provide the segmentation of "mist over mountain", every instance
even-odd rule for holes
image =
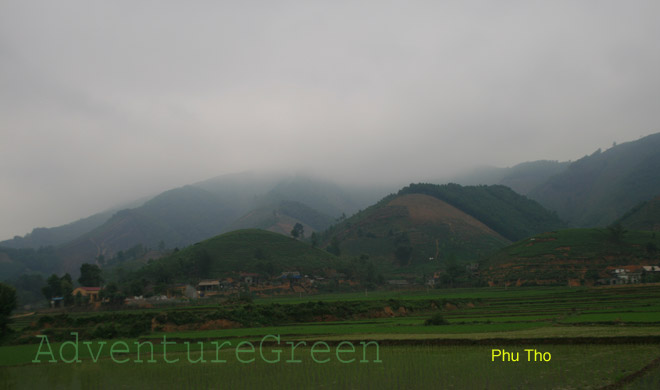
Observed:
[[[54,251],[58,266],[48,268],[60,272],[77,273],[79,265],[86,262],[96,262],[100,256],[108,258],[137,245],[152,249],[162,245],[170,248],[183,247],[228,231],[240,228],[261,228],[287,235],[297,222],[306,227],[307,234],[324,229],[341,215],[350,214],[369,205],[388,192],[381,187],[346,186],[306,176],[281,173],[264,173],[246,172],[222,176],[166,191],[148,200],[138,207],[121,210],[112,214],[100,214],[73,224],[76,230],[58,240],[45,241],[32,239],[32,235],[1,242],[0,247],[20,247],[37,249],[50,245],[55,246]],[[13,270],[12,274],[19,273],[29,268],[13,263],[9,254],[5,268]],[[68,229],[68,225],[44,231],[55,233]]]
[[[296,223],[302,224],[308,236],[313,232],[322,233],[336,220],[348,217],[375,204],[387,194],[396,191],[397,187],[341,184],[309,175],[250,171],[220,176],[163,192],[133,207],[114,212],[103,212],[69,224],[49,229],[38,228],[26,236],[0,242],[0,247],[38,250],[48,248],[41,255],[8,251],[3,252],[2,267],[14,274],[30,270],[51,270],[76,273],[80,263],[96,261],[101,255],[107,258],[138,245],[148,248],[165,247],[183,247],[228,231],[247,228],[260,228],[287,235]],[[512,241],[561,227],[560,219],[574,227],[596,227],[611,224],[634,206],[660,194],[660,133],[634,141],[616,145],[604,152],[600,150],[573,163],[542,160],[522,163],[508,168],[480,168],[458,178],[457,182],[478,184],[477,188],[454,185],[437,186],[429,184],[412,185],[401,190],[400,194],[424,194],[445,202],[479,221],[505,240]],[[406,230],[415,224],[405,218],[392,224],[390,231]],[[428,208],[442,214],[445,206],[436,204]],[[470,256],[488,251],[484,249],[471,254],[460,250],[454,253]],[[399,210],[403,206],[392,204],[382,210]],[[424,250],[424,256],[438,251],[430,247]],[[435,232],[421,241],[432,243],[433,239]],[[559,219],[543,213],[548,211],[557,212]],[[59,265],[44,265],[45,257]],[[522,196],[517,199],[507,185]],[[417,209],[415,205],[404,202],[410,210]],[[382,248],[390,237],[381,235],[383,239]],[[30,256],[41,259],[27,261]],[[538,203],[546,209],[541,213]]]
[[[543,184],[538,186],[529,192],[529,196],[548,208],[557,212],[561,217],[575,227],[598,227],[610,224],[639,202],[648,200],[660,194],[660,132],[637,140],[616,145],[605,151],[599,150],[572,163],[562,172],[550,178]]]
[[[295,201],[281,201],[276,203],[267,205],[254,209],[232,223],[228,230],[236,230],[250,228],[256,228],[279,233],[288,236],[296,224],[299,223],[303,226],[305,234],[310,234],[324,229],[331,225],[336,219],[320,212],[302,203]]]
[[[571,163],[545,160],[538,161],[525,162],[506,168],[501,168],[488,166],[478,167],[468,172],[453,178],[452,181],[464,185],[489,185],[498,184],[506,186],[521,194],[526,195],[537,187],[543,184],[553,176],[563,172]]]
[[[99,213],[93,215],[65,225],[51,228],[35,228],[29,233],[22,237],[17,235],[12,239],[0,242],[1,246],[13,248],[36,248],[48,246],[55,246],[72,240],[88,232],[101,225],[105,222],[113,215],[115,211],[108,211]]]

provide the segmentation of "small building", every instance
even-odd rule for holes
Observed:
[[[79,294],[84,298],[86,298],[87,303],[100,302],[100,296],[99,296],[101,289],[100,287],[79,287],[73,290],[72,294],[75,298]]]
[[[608,280],[610,284],[614,285],[621,284],[636,284],[641,282],[642,270],[642,266],[634,265],[628,265],[630,266],[608,267],[609,273],[613,276]]]
[[[199,282],[197,286],[197,290],[202,297],[205,294],[211,292],[215,292],[219,291],[220,287],[220,281],[216,279],[214,280],[203,280]]]
[[[285,271],[287,272],[282,272],[282,274],[277,278],[282,279],[299,279],[302,277],[301,276],[300,272],[296,271]]]
[[[409,282],[407,280],[403,279],[399,279],[395,280],[389,280],[386,282],[390,285],[399,286],[408,286],[409,284]]]
[[[171,288],[168,292],[168,296],[179,296],[191,299],[195,299],[199,297],[197,290],[193,286],[186,284],[180,284]]]
[[[260,279],[261,275],[256,273],[250,273],[242,272],[241,271],[240,276],[245,284],[250,285],[255,285],[259,284]]]

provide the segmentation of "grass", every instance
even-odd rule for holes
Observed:
[[[228,359],[226,363],[187,363],[187,353],[171,354],[170,359],[180,358],[179,363],[169,364],[162,362],[151,364],[117,364],[106,358],[96,363],[89,361],[77,364],[33,364],[0,369],[0,382],[7,388],[18,389],[49,388],[187,388],[302,389],[314,388],[399,389],[436,388],[449,389],[484,388],[499,389],[522,388],[546,389],[569,388],[592,389],[602,387],[642,368],[660,353],[658,346],[571,346],[550,345],[537,348],[552,355],[550,362],[528,362],[523,347],[509,349],[520,354],[520,362],[491,361],[491,347],[386,346],[379,349],[381,363],[375,363],[374,350],[368,357],[369,363],[342,363],[334,359],[324,364],[316,363],[311,359],[309,348],[299,349],[301,363],[286,363],[284,355],[279,363],[269,364],[259,359],[252,363],[244,364]]]

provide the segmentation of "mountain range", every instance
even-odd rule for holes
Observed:
[[[638,140],[617,145],[605,151],[599,150],[574,162],[543,161],[527,162],[508,168],[482,168],[454,181],[477,186],[416,184],[400,189],[396,195],[384,196],[394,191],[395,187],[347,186],[307,176],[251,172],[226,175],[166,191],[134,207],[100,213],[60,227],[35,229],[28,235],[0,242],[0,273],[5,278],[28,272],[77,273],[80,263],[97,261],[100,256],[110,257],[133,246],[182,248],[202,240],[237,229],[260,228],[287,235],[296,223],[301,224],[307,237],[315,231],[323,241],[319,244],[328,247],[335,236],[340,250],[349,255],[389,256],[391,260],[408,265],[424,259],[442,257],[478,257],[509,243],[543,232],[564,227],[603,227],[621,219],[631,208],[660,195],[660,132]],[[655,216],[648,222],[623,218],[624,225],[654,227]],[[636,209],[645,216],[652,207]]]
[[[344,213],[352,213],[376,201],[388,191],[378,187],[353,187],[341,186],[331,182],[298,175],[247,173],[226,175],[163,192],[137,207],[97,215],[64,226],[49,229],[39,228],[28,235],[0,242],[0,253],[5,253],[0,259],[0,271],[6,277],[30,271],[69,273],[76,274],[81,264],[95,262],[101,256],[108,257],[139,244],[152,248],[163,245],[169,248],[184,247],[216,235],[240,228],[263,228],[287,235],[296,223],[302,223],[307,234],[325,229]],[[15,264],[16,252],[8,249],[36,249],[47,248],[57,266],[31,268],[25,261]]]

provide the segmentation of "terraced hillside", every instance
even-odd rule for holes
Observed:
[[[615,267],[635,265],[660,265],[660,255],[657,248],[660,248],[660,234],[646,231],[628,231],[622,230],[618,233],[610,229],[569,229],[544,233],[515,243],[501,250],[481,264],[481,277],[491,285],[511,284],[522,285],[545,285],[592,284],[601,279],[611,277],[607,270]]]

